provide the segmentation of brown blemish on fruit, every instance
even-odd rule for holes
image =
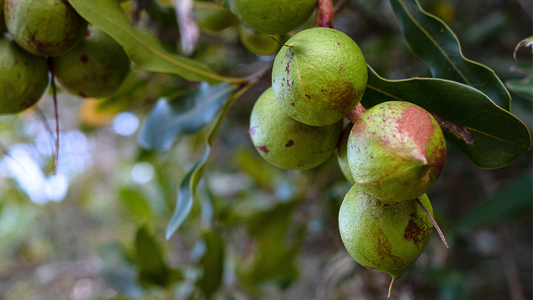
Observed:
[[[401,132],[408,135],[413,139],[419,153],[415,158],[423,161],[427,161],[427,157],[426,146],[430,139],[433,133],[435,128],[430,115],[418,106],[413,105],[406,109],[401,116],[401,117],[397,122],[397,129]]]
[[[340,73],[345,70],[346,70],[342,65],[339,70],[339,74]]]
[[[432,227],[424,226],[423,220],[421,218],[417,217],[415,213],[411,213],[409,221],[404,233],[403,238],[407,241],[413,241],[418,249],[425,246],[424,242],[429,234],[430,235],[432,231]]]
[[[80,61],[85,64],[88,62],[88,56],[85,54],[84,54],[80,57]]]
[[[293,140],[289,140],[285,145],[285,147],[290,147],[294,145],[294,141]]]
[[[259,146],[257,147],[261,152],[265,152],[263,153],[268,154],[269,152],[268,148],[266,147],[268,146]]]
[[[306,94],[305,93],[305,97],[308,97],[306,98],[311,99],[310,95]]]
[[[438,178],[440,175],[444,167],[446,160],[447,155],[447,151],[445,147],[445,145],[441,145],[440,148],[435,149],[430,158],[431,163],[434,168],[433,175],[434,173],[434,178]]]
[[[352,100],[357,96],[357,92],[353,84],[344,80],[338,79],[333,81],[327,85],[321,87],[321,91],[324,95],[328,96],[328,100],[333,110],[341,114],[346,115],[353,109],[352,104]]]
[[[391,258],[394,265],[399,266],[404,265],[404,261],[399,257],[392,254],[392,247],[384,231],[380,228],[376,226],[372,226],[370,232],[371,236],[370,241],[371,239],[371,245],[372,249],[377,256],[381,263],[386,257]]]
[[[294,108],[295,107],[295,103],[293,102],[291,102],[291,104]]]
[[[338,43],[336,44],[340,46],[342,44]]]
[[[288,63],[287,61],[286,71],[288,75],[290,72],[290,68],[289,70],[290,64],[291,61],[289,61]]]

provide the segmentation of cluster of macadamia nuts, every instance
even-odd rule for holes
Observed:
[[[0,115],[17,113],[30,107],[39,101],[48,86],[49,80],[49,71],[51,71],[65,90],[73,94],[83,97],[99,98],[114,95],[130,71],[130,60],[121,46],[104,32],[94,27],[88,29],[88,24],[67,1],[41,0],[0,0]],[[8,34],[2,32],[7,30]]]
[[[425,250],[433,231],[432,206],[425,192],[437,181],[446,160],[446,146],[442,130],[431,114],[415,104],[401,101],[384,102],[371,108],[359,117],[355,124],[349,123],[343,131],[343,120],[359,103],[365,92],[368,76],[365,60],[357,44],[349,37],[338,30],[318,27],[299,32],[286,42],[278,53],[274,61],[271,87],[260,96],[253,108],[250,121],[250,133],[253,144],[263,158],[273,165],[282,169],[304,170],[312,168],[324,162],[337,147],[339,164],[344,175],[353,185],[343,201],[339,214],[339,226],[341,237],[348,251],[356,261],[368,268],[388,273],[395,279],[400,277],[408,266]]]

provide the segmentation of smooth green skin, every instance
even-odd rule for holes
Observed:
[[[239,19],[232,13],[221,6],[217,7],[201,7],[195,6],[194,11],[195,16],[197,23],[201,30],[205,31],[209,33],[217,33],[222,31],[231,26],[235,25],[239,23]]]
[[[274,55],[279,51],[280,45],[275,41],[267,34],[258,33],[250,29],[243,25],[240,29],[240,40],[243,45],[251,52],[257,55],[269,56]],[[277,40],[281,39],[279,35],[274,36]]]
[[[275,58],[272,75],[272,85],[274,93],[284,112],[296,120],[309,125],[320,126],[336,123],[357,106],[365,92],[368,76],[365,60],[361,51],[355,42],[344,33],[330,28],[312,28],[299,33],[287,41],[286,46],[281,49]]]
[[[271,34],[284,34],[297,27],[308,20],[315,8],[317,0],[294,0],[290,1],[282,0],[225,0],[224,5],[236,15],[245,23],[260,33]]]
[[[387,273],[396,279],[401,277],[406,268],[419,257],[429,242],[433,229],[431,221],[416,202],[412,201],[399,203],[395,202],[386,202],[378,200],[367,193],[356,184],[350,190],[346,195],[339,212],[339,229],[342,240],[348,252],[357,262],[367,268]],[[428,197],[424,194],[418,199],[433,216],[433,210]]]
[[[250,133],[253,144],[263,158],[271,164],[277,167],[284,169],[303,170],[312,168],[319,165],[328,159],[334,151],[342,130],[342,123],[340,122],[331,125],[320,127],[311,126],[300,123],[287,116],[281,111],[272,91],[271,87],[262,94],[256,102],[253,108],[250,119]]]
[[[2,32],[6,30],[5,20],[4,13],[4,0],[0,0],[0,32]]]
[[[0,115],[17,113],[26,109],[37,103],[47,88],[49,80],[48,73],[48,65],[44,58],[34,56],[21,49],[16,43],[5,38],[0,38]]]
[[[111,96],[117,91],[128,74],[130,69],[130,61],[124,50],[117,42],[104,32],[94,27],[90,29],[90,34],[71,51],[64,55],[53,58],[55,70],[55,75],[62,87],[72,94],[78,95],[82,97],[87,97],[98,98]]]
[[[5,0],[5,16],[7,28],[15,41],[25,50],[35,55],[42,56],[58,56],[68,52],[76,46],[84,37],[87,26],[87,22],[82,18],[78,14],[66,0]]]
[[[349,123],[343,130],[339,143],[337,147],[337,157],[339,166],[342,172],[345,177],[350,183],[355,184],[355,180],[354,180],[348,163],[347,148],[348,141],[349,137],[353,124]]]
[[[348,160],[352,175],[356,183],[373,196],[384,201],[398,202],[411,200],[425,193],[437,180],[444,166],[446,158],[446,144],[441,128],[430,114],[418,106],[407,102],[392,101],[382,103],[371,108],[359,118],[352,128],[348,143]]]

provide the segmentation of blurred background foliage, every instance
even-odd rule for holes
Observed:
[[[269,75],[238,99],[226,117],[216,141],[190,215],[169,242],[164,240],[165,228],[176,204],[177,190],[183,176],[202,155],[206,130],[177,138],[170,151],[154,152],[141,149],[137,144],[137,136],[149,111],[160,97],[173,99],[199,85],[177,77],[135,69],[115,96],[100,100],[83,100],[64,93],[59,94],[61,143],[58,173],[53,177],[53,142],[49,128],[54,128],[52,97],[46,94],[36,108],[14,116],[0,116],[0,300],[40,299],[317,299],[384,299],[389,281],[388,275],[365,269],[353,261],[342,245],[338,231],[337,216],[340,204],[350,185],[342,176],[334,156],[321,166],[308,171],[283,171],[268,165],[255,151],[248,135],[249,115],[255,100],[271,84]],[[426,250],[394,286],[392,299],[508,299],[532,299],[532,159],[531,150],[506,167],[495,170],[480,170],[456,149],[449,146],[446,166],[436,185],[428,192],[438,221],[452,247],[446,249],[435,233]],[[518,53],[518,64],[511,56],[518,41],[532,35],[532,2],[525,0],[421,0],[422,7],[445,21],[458,36],[465,56],[491,67],[513,92],[512,112],[532,129],[531,49],[523,48]],[[360,46],[369,65],[385,78],[431,77],[429,70],[406,46],[388,1],[353,0],[335,19],[335,27],[351,36]],[[243,40],[249,32],[227,13],[207,10],[211,2],[203,1],[195,9],[202,33],[192,58],[202,61],[221,74],[236,76],[247,75],[268,66],[277,48],[260,37]],[[179,33],[174,12],[168,0],[122,1],[132,23],[156,33],[168,51],[180,53]],[[204,24],[206,16],[231,27],[220,33]],[[245,47],[263,50],[258,57]],[[144,10],[135,10],[139,3],[144,3]],[[314,26],[312,18],[306,26]]]

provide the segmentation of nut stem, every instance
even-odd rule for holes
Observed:
[[[431,215],[424,206],[419,200],[420,199],[416,198],[415,201],[430,219],[433,224],[433,225],[437,230],[441,239],[447,248],[449,248],[449,246],[440,228],[437,223]]]
[[[395,280],[395,278],[393,277],[390,284],[388,293],[388,297],[387,300],[388,300],[390,299],[392,287]]]
[[[57,174],[58,159],[59,155],[60,139],[60,135],[59,116],[58,111],[57,92],[55,82],[55,77],[54,73],[55,67],[51,58],[48,58],[48,62],[49,68],[51,75],[51,84],[53,91],[54,110],[56,126],[55,152],[54,169],[53,175]]]
[[[289,45],[283,44],[276,39],[273,35],[269,35],[270,39],[271,38],[277,43],[281,46],[283,47],[283,46],[287,47],[292,48],[292,45]]]

